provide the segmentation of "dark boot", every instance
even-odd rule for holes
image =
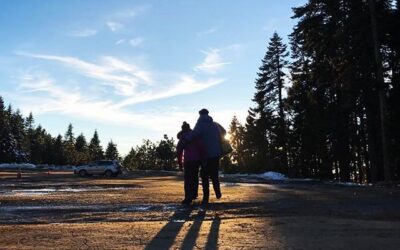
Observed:
[[[203,195],[202,204],[208,204],[209,202],[209,189],[207,184],[207,187],[204,187],[203,185]]]
[[[186,199],[182,200],[181,204],[184,205],[189,205],[193,202],[191,201],[193,200]]]
[[[222,197],[221,191],[218,189],[216,191],[215,189],[216,198],[219,199]]]
[[[208,205],[209,203],[209,197],[207,196],[203,196],[203,199],[201,204],[204,205]]]

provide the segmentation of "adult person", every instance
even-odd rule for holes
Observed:
[[[184,187],[185,197],[181,204],[188,205],[192,203],[198,196],[198,183],[199,167],[201,163],[205,158],[205,150],[201,140],[197,139],[185,144],[184,141],[185,137],[192,131],[189,124],[185,122],[182,123],[181,130],[177,135],[179,140],[177,145],[178,161],[180,168],[183,168],[184,172]]]
[[[222,126],[215,122],[214,122],[207,109],[203,109],[199,111],[199,115],[200,115],[194,128],[186,137],[187,143],[196,139],[201,139],[204,145],[206,154],[206,160],[205,164],[202,164],[200,172],[202,181],[203,193],[203,204],[208,204],[209,200],[209,179],[211,179],[216,197],[219,200],[222,196],[219,180],[219,174],[218,176],[220,158],[222,154],[221,143],[221,138],[226,135],[226,130]]]

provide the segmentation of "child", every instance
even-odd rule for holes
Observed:
[[[198,194],[198,182],[199,166],[200,166],[205,154],[204,147],[200,140],[195,140],[189,143],[184,143],[185,137],[192,131],[189,124],[183,121],[182,129],[177,136],[179,140],[177,147],[178,159],[179,167],[182,168],[183,166],[184,174],[184,185],[185,197],[181,204],[187,205],[191,204],[192,201],[197,198]]]

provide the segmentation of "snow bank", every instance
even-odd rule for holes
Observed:
[[[0,164],[0,169],[36,169],[36,165],[28,163],[2,163],[4,164]]]
[[[261,178],[272,180],[287,180],[288,178],[284,175],[280,173],[276,172],[268,171],[270,172],[266,172],[260,175]]]
[[[276,181],[288,180],[288,176],[287,178],[284,174],[277,172],[270,171],[260,174],[221,174],[221,177],[241,178],[250,178],[248,179],[255,178],[269,180],[278,180]]]
[[[366,183],[362,184],[353,182],[327,182],[330,184],[341,186],[358,187],[362,187],[371,186],[374,184],[370,183]]]
[[[0,169],[4,169],[9,170],[14,169],[29,170],[33,170],[38,169],[38,170],[42,169],[59,170],[73,170],[74,166],[60,166],[43,164],[39,164],[37,165],[29,163],[3,163],[1,164],[0,165]]]

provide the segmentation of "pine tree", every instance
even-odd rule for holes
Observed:
[[[287,47],[277,33],[275,32],[270,40],[266,54],[262,60],[262,64],[259,69],[258,76],[256,80],[256,92],[253,99],[257,106],[249,110],[249,114],[247,119],[245,140],[248,146],[254,148],[250,151],[256,161],[255,164],[262,165],[255,171],[266,170],[279,170],[283,172],[287,172],[287,157],[286,128],[283,93],[284,86],[285,68],[288,64],[286,57],[288,56]]]
[[[2,162],[6,163],[15,162],[16,158],[17,143],[11,129],[11,125],[10,123],[11,121],[12,109],[10,105],[6,110],[3,99],[1,97],[0,102],[0,158]]]
[[[106,149],[105,156],[107,159],[112,160],[119,160],[119,154],[117,149],[117,145],[111,140],[108,144]]]
[[[284,107],[284,103],[285,101],[283,97],[285,70],[288,64],[287,58],[288,56],[287,47],[277,33],[275,31],[270,41],[267,52],[263,61],[263,65],[260,69],[259,77],[260,77],[259,81],[263,81],[264,86],[266,106],[273,112],[274,116],[272,131],[274,135],[274,148],[277,152],[277,157],[279,158],[281,167],[280,167],[283,172],[287,172],[287,166],[288,162],[287,157],[286,132],[286,121]]]
[[[33,162],[32,161],[31,157],[32,153],[32,149],[34,141],[33,142],[34,134],[34,118],[32,112],[30,112],[28,117],[25,120],[25,133],[26,135],[24,141],[24,146],[25,150],[27,153],[27,161]]]
[[[94,134],[89,144],[89,152],[90,160],[93,161],[100,160],[104,158],[104,154],[101,144],[100,146],[100,141],[98,135],[97,130],[95,130]]]
[[[26,162],[28,158],[28,152],[26,152],[24,147],[25,139],[25,121],[19,110],[18,109],[10,115],[10,125],[11,133],[13,136],[15,140],[14,161],[19,163],[22,162]]]
[[[173,138],[168,138],[168,136],[164,134],[164,138],[158,144],[155,150],[159,161],[157,165],[165,170],[172,169],[173,166],[175,161],[175,151],[176,153],[175,144]]]
[[[261,118],[256,115],[257,110],[249,109],[247,118],[246,119],[245,131],[243,144],[246,149],[244,156],[244,161],[243,172],[259,172],[264,171],[267,165],[267,161],[269,145],[269,141],[267,138],[267,133],[265,124]]]
[[[132,147],[128,154],[124,157],[123,164],[124,167],[131,170],[136,169],[138,169],[139,164],[136,159],[136,152],[133,147]]]
[[[70,123],[64,136],[64,152],[67,160],[67,164],[68,164],[72,165],[77,163],[77,154],[75,148],[75,139],[73,131],[73,127],[71,123]]]
[[[245,130],[243,126],[240,123],[235,115],[232,119],[229,129],[230,140],[231,146],[232,144],[233,151],[231,154],[231,161],[237,165],[238,170],[242,169],[244,165],[244,156],[245,152],[244,145],[244,140]]]
[[[157,158],[156,145],[152,141],[148,140],[143,140],[142,145],[139,146],[135,149],[136,153],[136,157],[135,155],[136,160],[138,163],[138,168],[141,169],[155,169],[159,168],[157,164],[158,160]]]
[[[64,149],[62,136],[60,134],[54,139],[53,146],[54,157],[52,163],[58,165],[62,165],[66,164],[67,159],[66,158]]]
[[[89,149],[86,140],[85,136],[82,134],[80,134],[76,139],[75,144],[75,148],[77,156],[77,164],[81,164],[86,163],[89,159]]]

